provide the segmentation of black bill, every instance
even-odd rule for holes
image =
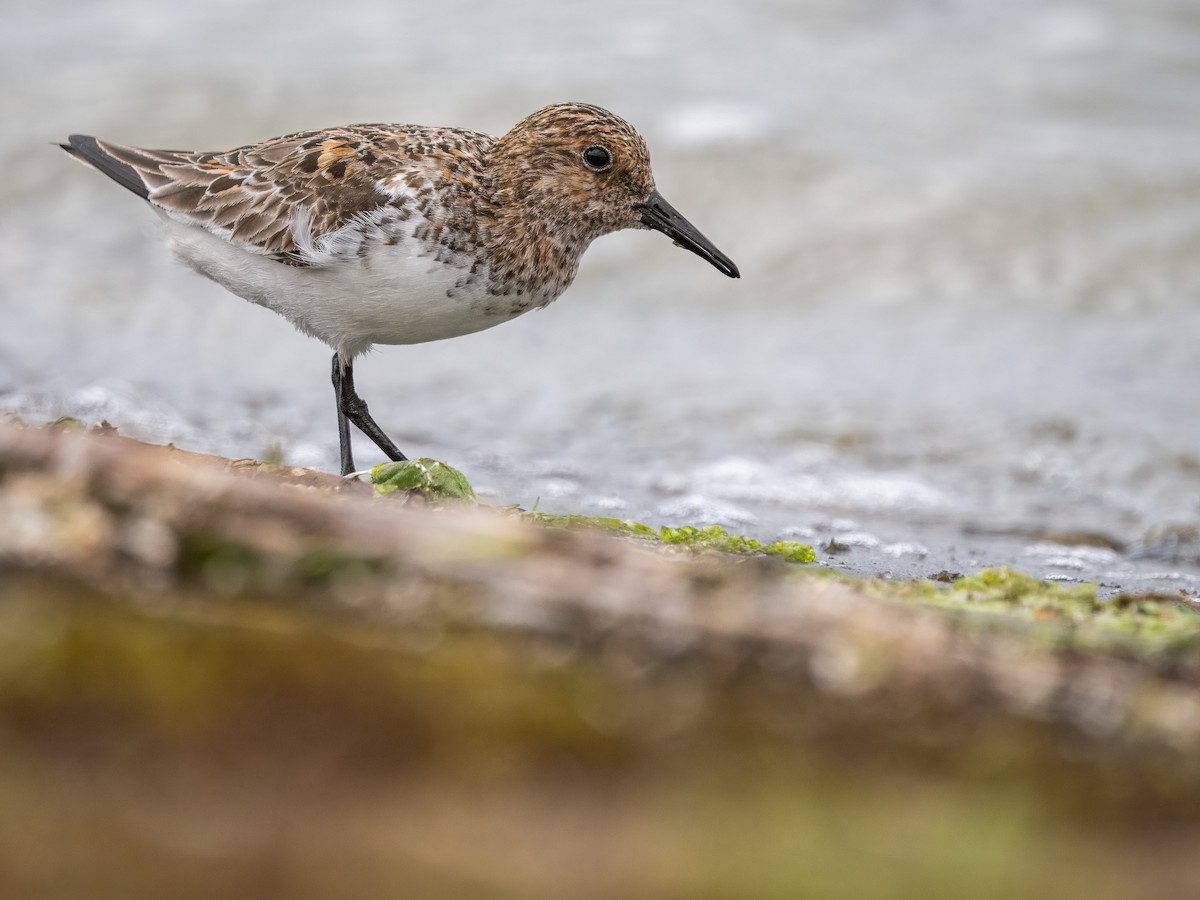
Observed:
[[[669,203],[657,191],[653,191],[645,203],[634,204],[634,208],[640,212],[642,222],[650,228],[661,232],[672,238],[676,243],[706,260],[723,273],[732,278],[739,278],[740,274],[736,265],[718,249]]]

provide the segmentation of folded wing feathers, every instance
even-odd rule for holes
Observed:
[[[178,220],[203,227],[254,252],[277,257],[292,264],[319,266],[330,250],[345,239],[345,226],[370,215],[388,198],[382,191],[366,187],[361,177],[322,186],[326,192],[333,188],[338,196],[314,209],[314,204],[301,202],[322,173],[301,171],[298,163],[305,149],[296,140],[282,141],[218,153],[157,150],[129,147],[83,135],[72,135],[62,147],[71,155],[87,163]]]

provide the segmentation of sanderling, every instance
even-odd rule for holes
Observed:
[[[349,427],[351,421],[393,461],[406,458],[373,419],[353,386],[353,360],[374,344],[422,343],[480,331],[552,302],[573,282],[583,252],[596,237],[626,228],[658,229],[732,278],[740,277],[737,267],[657,192],[644,139],[629,123],[602,108],[582,103],[561,103],[536,111],[499,138],[470,130],[412,125],[366,124],[297,133],[221,152],[150,150],[124,146],[85,135],[72,135],[61,148],[149,202],[164,223],[167,242],[180,260],[237,295],[275,311],[332,348],[342,474],[354,472]]]

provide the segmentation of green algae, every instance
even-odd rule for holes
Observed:
[[[624,520],[613,517],[591,516],[580,514],[555,514],[539,512],[535,510],[522,513],[522,517],[543,526],[558,529],[570,529],[577,528],[590,529],[634,537],[657,540],[661,537],[659,531],[645,524],[631,520]]]
[[[1006,567],[993,567],[953,579],[948,585],[932,579],[904,582],[866,578],[843,579],[878,599],[903,602],[967,614],[983,621],[1018,624],[1033,629],[1030,636],[1079,649],[1126,650],[1141,658],[1156,658],[1183,652],[1200,653],[1200,608],[1180,597],[1160,595],[1120,595],[1109,599],[1099,597],[1096,584],[1070,585],[1039,579],[1030,574]]]
[[[775,557],[790,563],[808,564],[818,561],[813,546],[797,542],[780,540],[764,543],[748,536],[730,534],[718,525],[666,527],[657,528],[632,520],[576,514],[550,514],[538,512],[536,502],[532,511],[522,513],[526,519],[547,527],[562,528],[587,528],[654,541],[667,545],[685,545],[737,555],[763,555]],[[383,496],[399,492],[420,494],[433,503],[456,503],[475,500],[475,494],[464,474],[443,462],[426,458],[377,465],[370,472],[376,495]]]
[[[474,502],[475,494],[470,484],[461,471],[443,462],[429,458],[418,458],[410,460],[381,464],[372,468],[370,474],[375,493],[380,496],[401,492],[408,494],[419,494],[434,502],[451,503]]]
[[[664,526],[660,531],[661,540],[667,544],[687,544],[739,555],[760,554],[775,556],[792,563],[815,563],[817,559],[814,549],[809,545],[791,541],[778,540],[768,544],[740,535],[729,535],[721,526],[711,525],[703,527],[685,526],[674,528]]]
[[[1042,580],[1023,572],[1006,567],[984,568],[972,575],[962,577],[951,582],[949,592],[973,604],[998,604],[1034,610],[1045,609],[1078,615],[1093,612],[1099,603],[1095,584],[1069,585]]]
[[[1004,567],[986,569],[955,581],[946,592],[951,598],[973,609],[1014,614],[1033,622],[1062,626],[1084,640],[1099,638],[1106,634],[1116,638],[1136,639],[1151,647],[1195,643],[1200,637],[1200,610],[1180,598],[1157,595],[1122,595],[1109,599],[1099,598],[1096,584],[1067,585],[1038,579],[1026,573]]]
[[[662,526],[657,529],[640,522],[609,517],[597,517],[574,514],[549,514],[530,511],[525,517],[544,526],[562,528],[590,528],[645,539],[667,545],[684,545],[742,556],[763,555],[777,557],[787,562],[805,564],[817,562],[815,550],[810,545],[782,540],[766,543],[741,535],[732,535],[718,525],[696,526]]]
[[[79,419],[71,416],[63,416],[50,423],[47,427],[52,430],[63,431],[85,431],[87,427],[86,423]]]

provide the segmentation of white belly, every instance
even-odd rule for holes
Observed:
[[[350,359],[376,344],[404,344],[434,341],[480,331],[506,321],[546,301],[490,295],[485,271],[468,281],[469,269],[412,254],[412,242],[374,246],[368,255],[340,260],[325,266],[294,266],[248,251],[200,227],[180,222],[162,213],[169,247],[182,261],[239,296],[280,313],[301,331],[318,338]]]

